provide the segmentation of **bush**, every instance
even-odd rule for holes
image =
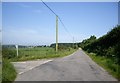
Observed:
[[[102,64],[101,65],[105,64],[104,65],[105,67],[114,73],[115,77],[116,75],[119,80],[120,78],[120,68],[119,70],[120,66],[120,26],[117,26],[115,27],[105,35],[95,40],[90,43],[88,42],[90,42],[90,38],[82,41],[80,44],[81,47],[86,51],[90,53],[91,52],[96,53],[96,57],[98,58],[95,59],[99,58],[99,57],[103,57],[104,60],[97,61],[97,59],[96,61]],[[101,63],[104,62],[103,64]],[[118,76],[117,74],[118,72]]]
[[[120,65],[120,43],[118,43],[115,47],[114,53],[115,51],[116,56],[115,56],[119,65]]]
[[[97,55],[104,56],[108,58],[110,58],[114,61],[112,62],[116,61],[114,62],[120,65],[120,26],[117,26],[115,27],[105,35],[97,39],[93,36],[92,38],[92,35],[89,39],[83,40],[80,44],[81,48],[83,48],[83,50],[90,52],[88,53],[93,52],[97,54]]]

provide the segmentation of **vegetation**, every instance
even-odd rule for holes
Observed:
[[[13,65],[6,59],[3,59],[3,63],[2,72],[2,82],[4,82],[8,81],[6,82],[11,81],[11,83],[12,83],[12,82],[16,77],[16,72]]]
[[[120,65],[114,63],[112,59],[102,56],[99,56],[94,53],[87,53],[92,59],[93,60],[98,64],[101,66],[105,69],[111,74],[115,77],[119,79],[120,79],[119,76],[120,78]]]
[[[96,39],[96,37],[94,35],[89,38],[84,40],[80,43],[78,43],[78,46],[82,48],[84,48],[95,41]]]
[[[17,58],[15,48],[7,49],[8,48],[3,49],[3,58],[6,58],[10,60],[8,61],[23,61],[27,60],[40,59],[49,58],[62,57],[70,54],[74,52],[76,49],[68,48],[66,48],[59,50],[57,53],[54,48],[48,47],[37,47],[33,48],[19,48],[19,55]]]
[[[94,35],[89,38],[84,40],[81,42],[76,44],[70,43],[59,43],[59,50],[57,53],[55,50],[55,44],[51,44],[50,47],[43,45],[45,46],[34,46],[36,47],[29,46],[31,47],[23,46],[19,46],[19,55],[17,58],[16,54],[16,50],[14,45],[10,46],[7,46],[3,47],[2,53],[3,55],[3,62],[4,60],[3,67],[4,72],[3,75],[3,80],[9,80],[7,79],[13,80],[15,76],[15,70],[14,70],[12,65],[8,62],[11,61],[21,61],[37,59],[52,58],[58,57],[62,57],[68,55],[72,53],[79,47],[80,47],[84,50],[89,53],[90,57],[100,65],[110,72],[112,75],[119,79],[120,79],[120,60],[120,26],[117,26],[114,28],[105,35],[97,39],[96,38]],[[11,74],[7,74],[6,72],[14,72],[13,76],[11,76]],[[10,75],[10,76],[6,76],[6,75]],[[7,70],[10,69],[11,67],[11,70]]]
[[[63,49],[72,48],[77,49],[78,47],[77,43],[58,43],[59,47],[59,50]],[[55,44],[51,44],[50,47],[55,48],[56,44],[54,43]]]
[[[114,28],[105,35],[97,39],[96,38],[95,36],[92,36],[88,39],[84,40],[80,43],[78,44],[81,48],[89,53],[95,53],[95,55],[93,55],[93,58],[96,59],[95,61],[99,62],[104,65],[108,70],[108,67],[110,71],[111,70],[113,75],[114,75],[119,79],[120,79],[120,75],[117,74],[120,74],[120,70],[117,70],[120,65],[120,26],[117,26]],[[105,63],[102,63],[102,59],[104,62]]]
[[[13,66],[10,62],[11,61],[23,61],[37,59],[52,58],[61,57],[66,56],[72,53],[78,49],[69,48],[71,47],[68,48],[60,46],[59,49],[59,50],[57,53],[54,48],[50,47],[45,47],[47,46],[41,47],[27,47],[29,48],[23,47],[19,48],[19,55],[17,58],[16,51],[15,47],[6,47],[8,46],[4,47],[3,48],[2,52],[3,56],[3,74],[2,72],[3,76],[2,81],[12,81],[14,80],[16,76],[16,72]],[[12,71],[12,75],[11,73]]]
[[[2,52],[1,47],[2,49],[1,42],[0,44],[0,83],[1,83],[2,79]]]
[[[16,52],[15,48],[3,48],[2,50],[2,54],[3,58],[8,58],[6,59],[14,58],[16,56]]]

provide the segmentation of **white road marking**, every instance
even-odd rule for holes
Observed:
[[[35,68],[36,67],[54,60],[48,60],[43,62],[44,62],[38,65],[33,67],[30,67],[29,69],[23,72],[20,72],[18,74],[22,74]],[[24,62],[19,62],[19,63],[24,63]],[[25,62],[26,63],[26,62]]]
[[[28,69],[31,70],[36,67],[32,67]]]
[[[42,63],[43,64],[44,64],[53,60],[49,60]]]
[[[25,73],[23,72],[19,72],[21,73],[17,73],[20,74]]]

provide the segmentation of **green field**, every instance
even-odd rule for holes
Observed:
[[[10,49],[6,49],[9,51],[4,53],[8,53],[5,55],[9,55],[4,57],[8,57],[9,56],[8,60],[9,59],[11,61],[23,61],[28,60],[39,59],[43,59],[47,58],[45,59],[52,58],[61,57],[66,56],[73,53],[73,52],[77,50],[78,49],[74,49],[70,48],[58,50],[58,52],[56,52],[54,48],[48,47],[37,47],[33,48],[19,48],[19,52],[18,55],[19,53],[18,58],[16,54],[16,49],[14,48]]]

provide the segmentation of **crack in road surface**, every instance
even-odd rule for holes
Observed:
[[[31,70],[28,71],[22,74],[18,74],[18,75],[15,81],[116,81],[118,80],[114,78],[109,74],[104,69],[99,66],[87,55],[80,49],[79,50],[72,54],[68,56],[61,58],[54,59],[54,60],[41,65],[40,64],[36,67]]]

